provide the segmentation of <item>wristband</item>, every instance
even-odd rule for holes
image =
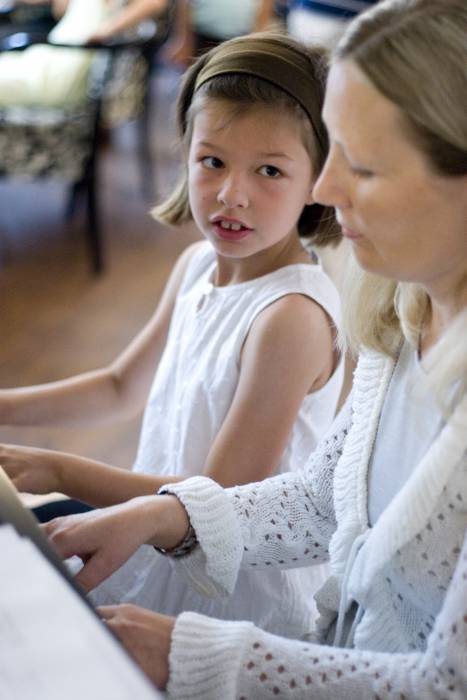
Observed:
[[[197,535],[190,521],[189,525],[184,537],[179,544],[172,548],[166,549],[160,547],[154,546],[155,549],[162,554],[170,557],[177,558],[187,555],[194,550],[198,543]],[[166,489],[161,489],[156,495],[175,495]]]

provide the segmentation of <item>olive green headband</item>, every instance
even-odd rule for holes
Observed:
[[[308,115],[317,138],[321,141],[319,137],[321,130],[316,128],[316,121],[319,117],[319,107],[317,103],[316,91],[313,85],[309,59],[294,48],[263,37],[256,40],[248,36],[248,40],[239,40],[219,46],[200,71],[195,82],[194,92],[212,78],[226,74],[244,74],[254,76],[265,80],[273,84],[295,99]]]

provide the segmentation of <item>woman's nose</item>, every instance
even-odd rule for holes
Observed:
[[[246,183],[242,177],[238,175],[230,174],[225,177],[222,183],[217,196],[218,201],[223,204],[227,208],[232,209],[238,207],[244,208],[248,206],[249,200]]]
[[[344,164],[334,155],[330,153],[327,158],[320,174],[313,188],[313,198],[318,203],[340,209],[346,208],[349,204],[349,193],[345,181]]]

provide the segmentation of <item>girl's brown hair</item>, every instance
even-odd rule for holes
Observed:
[[[180,137],[187,150],[191,141],[194,118],[207,100],[217,100],[232,104],[233,113],[246,111],[261,106],[288,114],[298,122],[301,128],[304,144],[310,156],[314,175],[318,176],[326,158],[328,147],[327,135],[321,116],[327,71],[326,51],[320,47],[307,47],[286,36],[263,33],[230,40],[213,49],[198,59],[185,74],[177,101],[177,124]],[[227,72],[212,76],[196,90],[196,84],[202,70],[214,59],[218,60],[220,52],[228,53],[227,48],[238,50],[239,46],[253,52],[257,49],[262,61],[268,60],[268,51],[272,61],[277,61],[277,54],[270,50],[276,48],[286,59],[288,52],[296,58],[297,54],[306,67],[307,91],[313,99],[307,99],[307,112],[291,94],[272,82],[249,72]],[[305,206],[297,224],[299,235],[309,237],[312,244],[318,246],[335,245],[341,240],[341,234],[336,222],[333,209],[319,204]],[[178,225],[192,220],[188,196],[187,169],[185,164],[180,181],[168,198],[154,209],[152,213],[155,218],[167,224]],[[284,63],[284,70],[294,70],[290,63]]]

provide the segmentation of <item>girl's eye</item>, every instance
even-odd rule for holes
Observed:
[[[221,168],[223,164],[221,160],[219,158],[211,156],[207,156],[202,158],[201,161],[204,166],[210,169],[216,169]]]
[[[281,174],[280,170],[276,167],[271,165],[263,165],[259,170],[259,172],[269,178],[276,178],[280,176]]]

